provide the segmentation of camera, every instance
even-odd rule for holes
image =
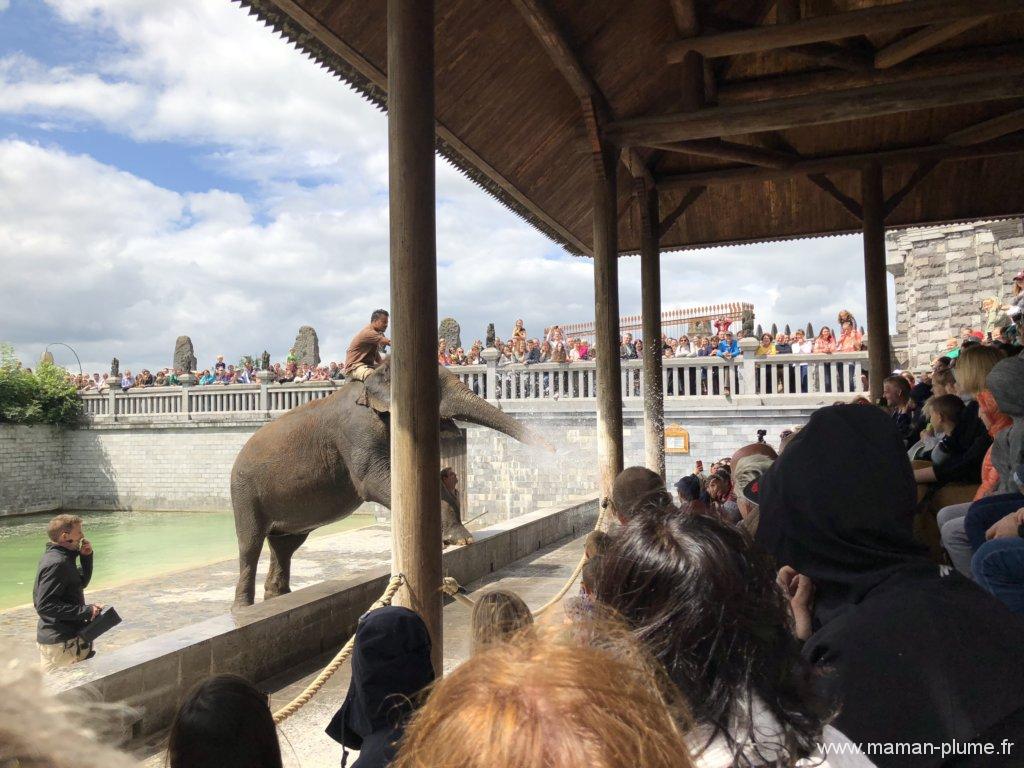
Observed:
[[[763,429],[758,429],[756,435],[757,433],[757,443],[765,443],[765,437],[767,434],[767,430]]]

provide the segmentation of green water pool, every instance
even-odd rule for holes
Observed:
[[[237,551],[232,512],[119,512],[74,512],[84,517],[84,532],[96,550],[96,562],[90,589],[93,590],[236,557]],[[46,544],[46,526],[53,514],[34,515],[0,518],[0,611],[31,602],[36,566]],[[345,519],[317,530],[312,536],[317,537],[368,526],[375,522],[373,515],[353,515]]]

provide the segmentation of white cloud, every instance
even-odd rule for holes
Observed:
[[[285,353],[302,323],[317,327],[325,359],[337,359],[371,309],[389,304],[386,121],[374,108],[229,2],[203,0],[157,3],[146,0],[48,0],[59,15],[88,34],[113,34],[123,44],[105,47],[95,59],[50,68],[17,53],[0,51],[0,114],[24,115],[58,127],[90,125],[134,139],[184,142],[226,172],[257,181],[242,195],[214,189],[183,195],[82,155],[14,139],[0,142],[0,340],[11,340],[24,360],[36,360],[46,342],[65,341],[76,347],[89,368],[99,370],[115,355],[132,369],[167,365],[177,335],[191,334],[201,362],[220,352],[231,358],[268,349],[277,358]],[[592,262],[568,256],[441,160],[437,161],[439,312],[459,319],[465,343],[481,336],[491,320],[504,338],[518,316],[535,335],[549,323],[592,319]],[[759,321],[819,325],[845,306],[863,318],[862,270],[858,238],[834,238],[663,255],[663,303],[666,308],[735,300],[754,301]],[[622,312],[639,312],[639,260],[626,257],[620,267]]]

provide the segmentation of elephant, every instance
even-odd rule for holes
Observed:
[[[375,502],[390,508],[391,491],[389,418],[390,402],[390,357],[362,382],[352,380],[327,397],[299,406],[256,430],[237,455],[230,475],[231,496],[239,553],[239,573],[234,604],[235,608],[254,603],[257,563],[265,540],[269,541],[271,560],[264,593],[265,599],[289,592],[291,557],[313,530],[348,516],[364,502]],[[472,393],[459,378],[442,366],[438,366],[439,407],[442,429],[453,428],[455,419],[495,429],[527,444],[551,448],[548,443],[519,422]],[[458,519],[445,519],[443,537],[446,543],[470,543],[473,539]]]

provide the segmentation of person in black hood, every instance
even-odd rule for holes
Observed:
[[[774,556],[779,567],[787,566],[813,583],[813,605],[791,601],[795,611],[810,612],[810,629],[802,653],[823,670],[822,686],[841,708],[834,725],[856,743],[929,744],[917,754],[873,752],[867,755],[881,767],[926,768],[941,766],[1020,766],[1024,760],[1024,665],[1017,662],[1024,635],[1024,622],[964,577],[932,564],[914,538],[912,524],[916,493],[911,467],[895,424],[878,409],[839,405],[818,410],[761,478],[758,543]],[[956,742],[995,742],[996,755],[943,757],[941,747]],[[1017,743],[1001,754],[999,745],[1005,737]]]
[[[343,746],[341,766],[346,767],[348,749],[357,750],[361,753],[352,768],[382,768],[392,762],[407,719],[414,709],[413,698],[435,679],[431,658],[431,641],[425,624],[418,614],[404,607],[386,606],[367,613],[359,620],[352,660],[352,676],[346,698],[326,729],[328,735]]]

